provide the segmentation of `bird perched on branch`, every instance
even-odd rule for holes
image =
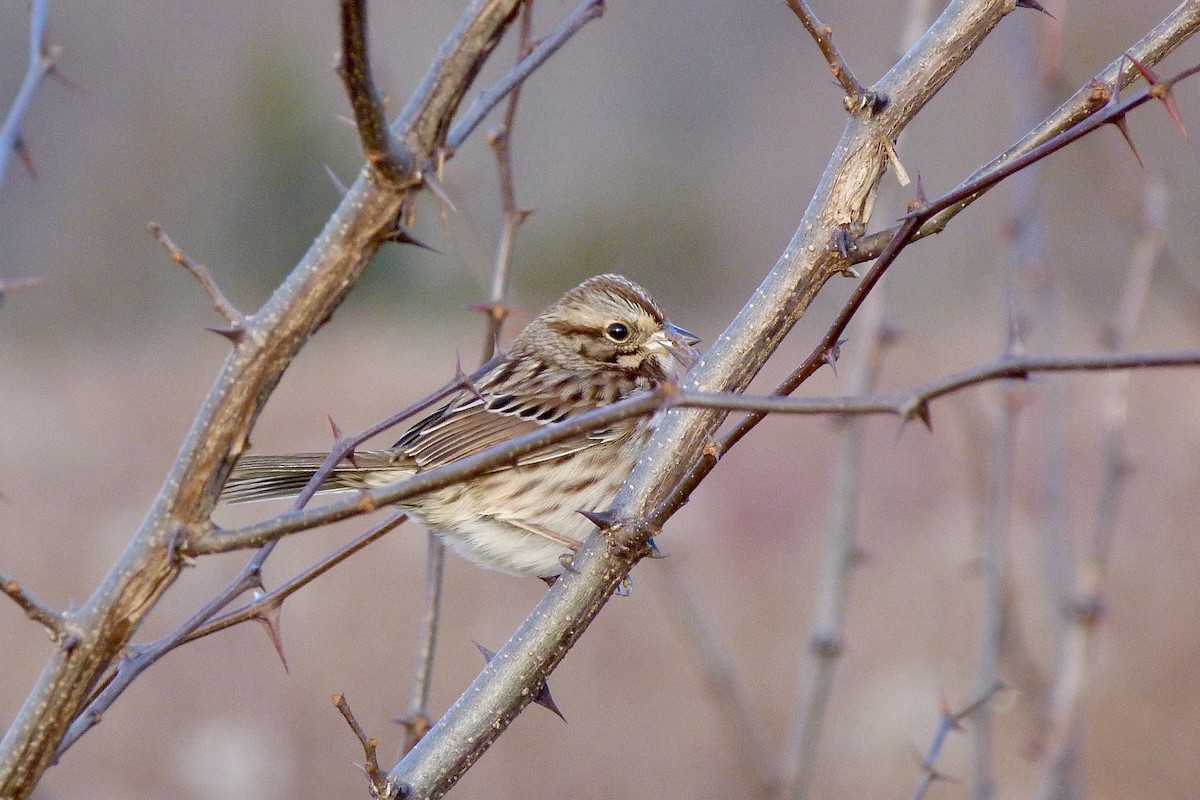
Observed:
[[[697,356],[695,336],[667,321],[660,306],[644,289],[620,275],[607,274],[591,278],[572,289],[528,324],[506,353],[492,360],[468,386],[456,391],[442,408],[411,426],[390,450],[355,450],[352,463],[340,463],[322,483],[320,491],[379,487],[452,462],[522,435],[680,379]],[[644,449],[655,424],[655,417],[632,418],[543,448],[507,466],[402,501],[399,506],[435,530],[449,547],[476,563],[516,575],[531,575],[550,581],[560,575],[594,524],[580,512],[606,511]],[[233,470],[221,497],[236,502],[298,495],[326,459],[324,452],[289,455],[244,455]]]

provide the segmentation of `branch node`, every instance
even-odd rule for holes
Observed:
[[[336,693],[332,699],[335,706],[342,715],[362,746],[366,761],[360,767],[369,779],[371,796],[380,800],[393,800],[407,796],[406,788],[393,783],[387,774],[380,769],[377,758],[377,740],[373,737],[368,737],[352,713],[344,696]]]
[[[43,626],[47,631],[52,641],[64,646],[67,638],[67,620],[65,615],[54,611],[31,595],[21,586],[17,580],[0,575],[0,591],[12,599],[24,612],[29,619]]]
[[[855,77],[834,43],[832,27],[821,23],[813,13],[804,0],[786,0],[787,4],[803,24],[827,61],[831,73],[841,86],[844,92],[843,105],[846,111],[853,116],[865,115],[870,116],[883,109],[889,101],[887,95],[866,89]]]
[[[368,41],[365,0],[343,0],[340,4],[341,36],[341,51],[336,62],[336,71],[344,83],[369,169],[369,174],[383,186],[394,189],[404,188],[410,181],[402,156],[385,118],[385,104],[373,81],[368,54]]]

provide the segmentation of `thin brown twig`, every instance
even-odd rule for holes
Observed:
[[[43,626],[47,631],[53,641],[60,642],[66,631],[66,615],[55,611],[38,600],[21,586],[17,580],[0,573],[0,592],[13,600],[24,612],[29,619]]]
[[[235,599],[251,589],[262,589],[262,568],[277,542],[269,542],[259,549],[230,583],[201,609],[172,632],[154,642],[132,647],[109,674],[100,680],[65,736],[56,753],[59,757],[84,734],[98,723],[107,710],[139,675],[171,651],[187,643],[248,620],[260,617],[267,609],[278,606],[287,598],[319,576],[401,524],[407,517],[403,514],[396,514],[320,560],[302,573],[244,606],[221,616],[216,616]]]
[[[408,519],[405,513],[396,513],[385,521],[371,528],[325,556],[302,572],[242,607],[229,612],[196,629],[178,644],[185,644],[257,617],[270,607],[279,605],[284,600],[336,566],[404,523]]]
[[[800,670],[801,690],[794,721],[784,752],[784,767],[779,796],[799,800],[807,796],[818,761],[817,754],[826,713],[831,696],[836,666],[842,654],[852,571],[859,558],[857,542],[858,508],[862,479],[862,444],[864,417],[842,418],[829,502],[830,511],[823,569],[808,649],[807,664]],[[864,303],[858,329],[864,347],[847,375],[846,386],[851,395],[870,395],[874,390],[882,368],[884,351],[894,338],[887,323],[884,295],[878,288]]]
[[[873,113],[887,103],[887,98],[868,91],[856,78],[834,43],[832,28],[820,22],[804,0],[785,0],[788,6],[800,20],[817,45],[828,64],[831,72],[845,93],[844,106],[850,114]]]
[[[507,294],[511,264],[512,249],[518,229],[533,211],[520,208],[517,203],[513,175],[510,140],[520,96],[521,85],[516,85],[509,94],[501,125],[488,133],[488,142],[495,155],[504,220],[493,265],[490,300],[487,308],[489,325],[484,347],[484,361],[490,359],[498,352],[501,330],[510,310],[504,300]],[[517,60],[519,65],[532,51],[532,0],[526,0],[521,11]]]
[[[454,152],[497,104],[518,87],[543,63],[589,22],[602,16],[605,9],[605,0],[583,0],[560,24],[556,29],[542,39],[516,67],[501,79],[480,94],[462,114],[446,136],[446,145],[450,153]]]
[[[277,540],[263,543],[229,584],[177,628],[159,639],[144,645],[128,647],[107,673],[97,680],[55,750],[55,759],[59,758],[81,737],[100,722],[103,714],[123,693],[138,676],[169,652],[179,646],[193,633],[246,591],[262,588],[261,574],[263,565],[277,544]]]
[[[418,644],[416,650],[416,661],[408,710],[400,722],[404,730],[404,739],[401,745],[400,756],[410,751],[432,726],[432,720],[428,708],[433,675],[433,667],[441,616],[445,555],[445,545],[434,531],[427,532],[427,547],[426,568]]]
[[[361,443],[401,423],[438,402],[459,389],[471,386],[473,378],[482,373],[482,368],[471,376],[467,376],[459,369],[450,381],[434,392],[398,412],[363,429],[349,436],[338,436],[327,458],[293,502],[292,511],[304,508],[320,488],[325,479],[342,460],[351,457],[354,450]]]
[[[1200,350],[1150,353],[1036,356],[1032,355],[1007,356],[904,391],[864,397],[799,398],[774,395],[754,396],[725,392],[699,392],[666,385],[521,436],[468,457],[385,486],[357,492],[314,509],[292,511],[237,529],[213,529],[198,535],[186,544],[185,555],[196,556],[254,547],[292,533],[366,513],[512,463],[551,444],[637,416],[650,414],[667,407],[810,415],[849,414],[889,414],[907,420],[928,418],[928,407],[933,400],[974,385],[1005,378],[1026,378],[1035,373],[1082,372],[1200,366]]]
[[[366,0],[340,0],[341,48],[336,69],[344,84],[350,101],[366,160],[373,174],[387,186],[397,188],[403,187],[408,179],[409,168],[401,151],[394,146],[395,139],[388,125],[383,102],[373,80],[368,52],[369,48],[366,4]]]
[[[1017,632],[1009,565],[1016,450],[1019,428],[1028,415],[1028,392],[1013,381],[1004,381],[996,388],[996,412],[991,422],[988,444],[984,449],[985,480],[980,525],[982,548],[980,561],[981,587],[976,686],[980,692],[1000,681],[1001,661],[1014,652]],[[1054,346],[1060,335],[1056,291],[1046,260],[1046,227],[1041,188],[1045,162],[1038,162],[1014,176],[1003,277],[1007,325],[1006,348],[1009,353],[1030,350],[1029,333],[1035,325],[1049,348]],[[1017,130],[1028,130],[1053,109],[1050,87],[1037,79],[1038,54],[1027,43],[1032,37],[1031,24],[1025,25],[1020,43],[1011,48]],[[972,731],[971,792],[975,800],[989,800],[995,795],[995,734],[989,707],[981,708]],[[1044,469],[1064,456],[1064,397],[1060,384],[1043,391],[1043,427],[1038,438]],[[1049,501],[1063,477],[1048,470],[1039,480]],[[1049,544],[1066,534],[1065,529],[1044,529],[1042,538]],[[1053,503],[1043,506],[1049,520],[1063,521]],[[1034,298],[1020,287],[1038,285]]]
[[[166,249],[173,261],[181,266],[191,274],[209,297],[215,310],[227,321],[231,333],[241,334],[245,327],[246,320],[244,315],[226,298],[205,266],[190,259],[170,238],[160,224],[151,222],[148,227],[153,237]]]
[[[380,768],[377,757],[378,742],[375,738],[368,736],[353,714],[343,694],[335,694],[332,699],[333,703],[345,720],[358,740],[364,752],[365,762],[360,766],[370,783],[371,798],[393,798],[404,795],[389,779],[386,773]]]

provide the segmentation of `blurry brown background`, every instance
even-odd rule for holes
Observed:
[[[66,49],[60,67],[85,93],[47,82],[23,128],[39,178],[14,163],[0,195],[0,279],[45,278],[0,308],[0,566],[56,608],[85,600],[137,526],[226,350],[205,297],[144,232],[151,219],[211,270],[241,308],[254,309],[305,249],[338,199],[322,165],[350,180],[361,161],[332,64],[337,38],[334,3],[51,3],[50,40]],[[586,275],[619,270],[652,289],[677,321],[713,341],[788,241],[843,123],[839,92],[800,25],[782,3],[614,3],[527,84],[514,140],[519,202],[539,210],[519,235],[513,301],[533,313]],[[244,626],[177,651],[150,670],[44,780],[38,798],[364,797],[359,748],[328,700],[343,691],[390,763],[410,682],[426,537],[414,525],[394,533],[288,602],[283,618],[291,670],[287,675],[257,626]],[[814,788],[820,797],[907,796],[938,716],[940,694],[959,707],[973,698],[979,621],[979,472],[996,391],[983,388],[934,405],[934,433],[883,418],[869,423],[861,535],[866,558],[855,575],[849,626]],[[1106,610],[1085,703],[1082,766],[1094,798],[1200,794],[1200,532],[1198,372],[1141,373],[1133,378],[1129,449],[1134,468],[1120,517]],[[613,601],[551,681],[569,725],[538,708],[529,709],[456,789],[455,797],[739,797],[745,773],[665,602],[659,563],[638,566],[633,597]],[[725,461],[659,540],[739,666],[766,739],[778,750],[792,714],[823,548],[834,427],[822,420],[768,421]],[[422,395],[479,352],[483,322],[466,308],[481,299],[499,217],[492,159],[479,134],[450,165],[447,181],[461,211],[444,229],[426,197],[417,233],[445,255],[391,247],[289,371],[253,436],[260,452],[325,447],[328,413],[353,430]],[[1124,277],[1147,172],[1164,173],[1170,187],[1168,264],[1158,273],[1136,348],[1197,348],[1199,158],[1161,113],[1148,107],[1130,120],[1148,169],[1140,170],[1115,131],[1102,131],[1049,162],[1049,271],[1065,300],[1062,351],[1092,351]],[[1004,225],[1011,191],[1001,187],[937,237],[911,248],[892,272],[889,315],[906,331],[884,368],[884,386],[901,387],[991,358],[1003,348]],[[1028,796],[1040,769],[1033,756],[1039,686],[1052,675],[1056,618],[1042,564],[1038,404],[1044,381],[1034,385],[1018,452],[1012,567],[1023,652],[1004,675],[1020,691],[997,718],[999,797]],[[908,131],[900,156],[932,196],[1016,139],[1015,63],[1044,17],[1014,13]],[[481,667],[472,640],[497,648],[536,601],[544,587],[450,560],[434,707],[442,711]],[[459,3],[393,1],[371,7],[377,77],[398,106],[406,98],[459,12]],[[1063,99],[1164,16],[1173,2],[1075,3],[1065,13]],[[1099,378],[1068,378],[1070,527],[1078,542],[1092,531],[1099,466]],[[861,79],[873,81],[893,60],[904,3],[816,3]],[[51,649],[43,633],[8,602],[0,607],[0,725],[8,724]],[[171,590],[138,635],[162,635],[225,583],[243,557],[203,561]],[[757,385],[766,387],[803,357],[852,284],[835,278]],[[0,2],[0,107],[14,94],[25,66],[26,2]],[[283,581],[359,529],[348,526],[293,537],[268,564],[268,583]],[[969,738],[952,735],[942,769],[967,778]],[[566,0],[541,0],[534,24],[543,33],[574,5]],[[1179,89],[1184,118],[1200,126],[1200,83]],[[1200,47],[1191,42],[1163,65],[1166,74],[1198,61]],[[909,196],[892,193],[875,222],[889,225]],[[507,41],[479,85],[493,81],[513,59]],[[222,521],[248,520],[271,509],[255,505],[222,512]],[[836,394],[840,382],[824,372],[809,391]],[[966,787],[941,783],[931,797],[960,797]]]

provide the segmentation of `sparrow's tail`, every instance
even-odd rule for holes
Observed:
[[[241,502],[295,496],[299,494],[325,461],[328,455],[321,452],[283,455],[247,455],[242,457],[235,466],[221,494],[221,499],[230,502]],[[392,461],[394,454],[388,451],[355,451],[353,464],[343,459],[324,480],[317,491],[322,492],[350,489],[371,488],[401,479],[414,471]]]

